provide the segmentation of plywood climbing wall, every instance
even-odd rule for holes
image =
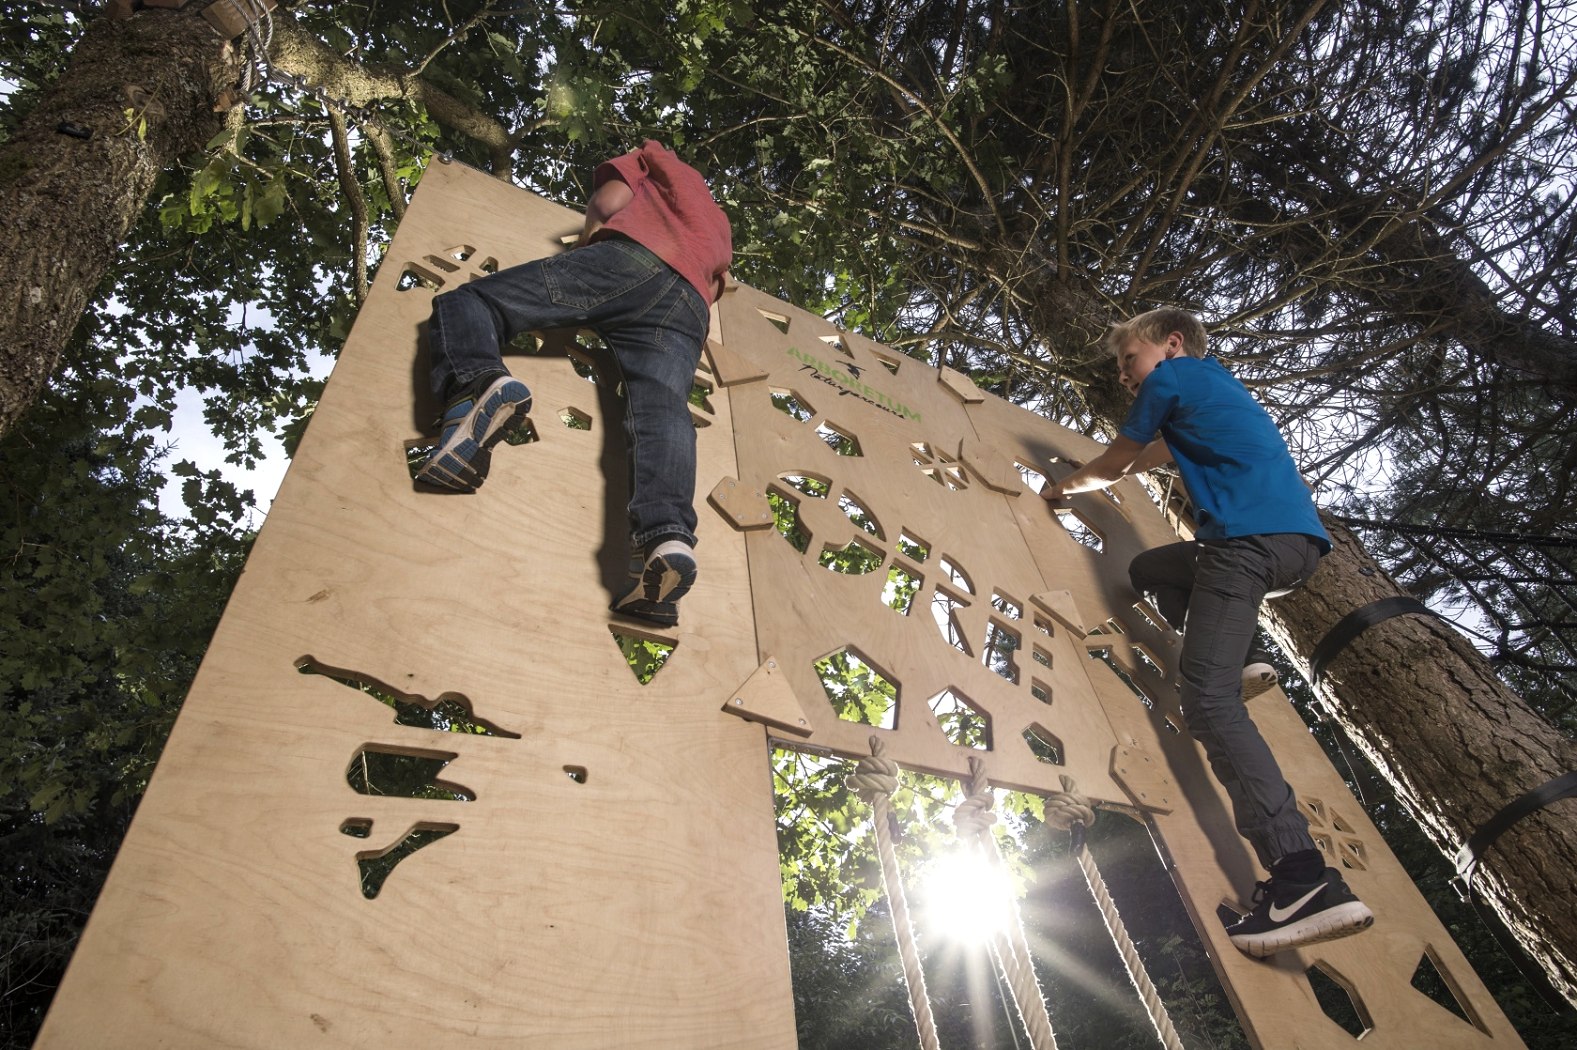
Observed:
[[[1137,551],[1175,538],[1134,481],[1055,514],[1030,491],[1022,469],[1091,456],[1091,442],[746,286],[720,302],[696,388],[702,578],[674,631],[647,629],[608,614],[626,557],[621,409],[591,349],[561,332],[508,358],[536,395],[528,443],[495,449],[488,483],[474,496],[418,491],[406,455],[430,433],[420,332],[434,290],[561,250],[580,216],[459,165],[433,164],[414,199],[254,549],[43,1031],[40,1047],[792,1047],[795,1041],[768,766],[771,741],[857,758],[875,731],[904,768],[960,778],[980,755],[995,786],[1046,792],[1070,773],[1086,795],[1150,820],[1250,1037],[1260,1047],[1338,1048],[1354,1040],[1320,1011],[1306,974],[1314,967],[1350,991],[1377,1047],[1517,1046],[1516,1036],[1279,692],[1253,703],[1324,848],[1380,918],[1363,936],[1255,963],[1228,945],[1217,908],[1248,900],[1257,871],[1193,742],[1176,731],[1175,640],[1126,587],[1126,563]],[[824,689],[816,665],[831,658],[889,683],[895,700],[884,712],[861,711]],[[1409,985],[1426,957],[1456,994],[1465,1022]]]

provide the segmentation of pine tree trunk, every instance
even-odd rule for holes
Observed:
[[[225,86],[239,80],[238,59],[193,5],[179,11],[147,10],[127,20],[96,19],[74,50],[68,68],[0,152],[0,267],[6,278],[0,292],[0,435],[4,435],[39,395],[85,309],[107,273],[119,247],[146,204],[161,171],[203,146],[221,129],[222,115],[214,110]]]
[[[1451,857],[1480,826],[1514,799],[1554,778],[1577,769],[1577,747],[1508,689],[1467,639],[1437,617],[1404,614],[1371,626],[1328,662],[1315,691],[1342,729],[1374,761],[1434,843]],[[1577,798],[1568,798],[1523,819],[1502,835],[1481,861],[1473,882],[1565,998],[1577,1004]],[[1376,600],[1407,594],[1372,561],[1352,533],[1327,520],[1336,546],[1308,586],[1265,605],[1266,624],[1286,650],[1304,662],[1329,630],[1349,613]]]

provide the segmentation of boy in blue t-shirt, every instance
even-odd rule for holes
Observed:
[[[1248,714],[1244,700],[1276,681],[1265,655],[1251,650],[1263,598],[1304,584],[1332,545],[1277,426],[1242,384],[1215,358],[1206,356],[1206,335],[1199,319],[1183,310],[1163,307],[1113,327],[1106,341],[1117,357],[1120,382],[1136,399],[1113,444],[1087,465],[1041,491],[1048,502],[1109,486],[1126,475],[1175,461],[1196,509],[1196,540],[1147,551],[1133,560],[1129,575],[1137,592],[1154,595],[1159,612],[1184,635],[1179,667],[1181,707],[1188,729],[1205,750],[1213,772],[1231,798],[1236,825],[1271,876],[1257,885],[1252,911],[1227,930],[1234,945],[1257,957],[1354,933],[1373,924],[1372,912],[1354,896],[1336,869],[1327,867],[1273,755]]]

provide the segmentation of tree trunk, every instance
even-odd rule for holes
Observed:
[[[1554,778],[1577,769],[1577,747],[1508,689],[1467,639],[1438,618],[1406,614],[1371,626],[1328,662],[1314,690],[1339,725],[1384,774],[1433,842],[1448,856],[1453,856],[1476,830],[1512,800]],[[1513,824],[1483,856],[1473,883],[1564,997],[1577,1001],[1577,800],[1568,797]],[[1267,627],[1308,672],[1307,658],[1332,627],[1349,613],[1376,600],[1407,594],[1378,568],[1349,531],[1326,519],[1336,547],[1307,587],[1265,605]]]
[[[145,206],[160,173],[184,155],[200,149],[221,129],[222,117],[214,108],[225,86],[239,81],[238,58],[191,4],[181,11],[147,10],[127,20],[97,19],[87,30],[64,73],[0,152],[0,270],[6,277],[0,295],[0,435],[5,434],[42,391],[83,312],[106,275],[120,245]]]

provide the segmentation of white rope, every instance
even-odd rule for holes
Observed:
[[[860,759],[854,774],[847,778],[845,783],[871,805],[884,885],[890,905],[891,916],[919,1038],[923,1050],[939,1050],[939,1043],[901,877],[901,872],[890,832],[891,812],[889,798],[898,788],[898,765],[885,757],[885,743],[874,734],[870,739],[872,756]]]
[[[1006,974],[1010,991],[1034,1050],[1056,1050],[1056,1043],[1043,993],[1040,987],[1016,905],[1010,898],[1006,903],[1010,913],[1003,929],[996,936],[997,956]],[[974,845],[1002,884],[1006,885],[1006,868],[990,827],[996,822],[993,795],[987,779],[983,760],[973,756],[970,760],[971,775],[965,798],[954,811],[954,823],[960,837]]]
[[[1168,1012],[1147,972],[1094,860],[1083,840],[1082,831],[1094,823],[1094,810],[1083,796],[1077,793],[1075,781],[1066,774],[1060,777],[1064,791],[1048,797],[1045,823],[1074,833],[1074,854],[1104,921],[1162,1043],[1169,1050],[1184,1050],[1183,1045],[1170,1019]]]

